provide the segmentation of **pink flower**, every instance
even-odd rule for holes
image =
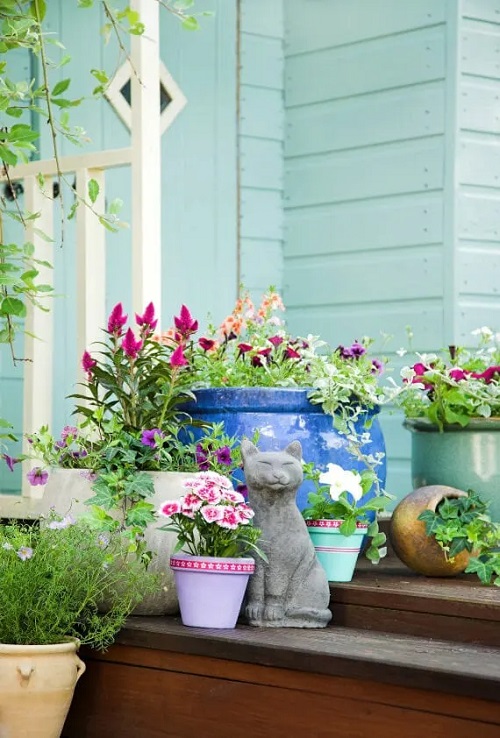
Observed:
[[[188,362],[184,354],[183,346],[179,344],[170,357],[170,363],[172,367],[178,367],[187,366]]]
[[[199,485],[200,483],[216,485],[223,489],[228,489],[232,490],[233,488],[231,481],[225,476],[216,472],[210,471],[197,472],[194,480],[186,480],[182,485],[187,488]]]
[[[159,514],[160,514],[166,517],[170,517],[181,512],[181,505],[180,501],[167,501],[162,504],[159,509]]]
[[[467,378],[468,374],[467,372],[459,368],[453,368],[449,373],[450,378],[454,379],[455,381],[459,381],[463,380]]]
[[[31,486],[41,486],[45,485],[48,479],[48,472],[39,467],[34,467],[31,471],[26,474],[27,478]]]
[[[274,347],[277,347],[282,344],[284,340],[282,337],[276,335],[268,338],[268,340],[272,343]]]
[[[245,503],[245,499],[243,495],[233,490],[224,490],[222,496],[224,500],[232,502],[236,504]]]
[[[209,351],[213,349],[216,343],[215,340],[206,338],[207,337],[201,337],[198,341],[198,343],[203,350],[205,351]]]
[[[495,376],[500,373],[500,366],[493,366],[487,368],[484,372],[480,373],[473,373],[472,376],[477,379],[482,379],[488,384],[489,384],[498,377]]]
[[[93,369],[97,364],[96,360],[93,359],[88,351],[84,351],[81,362],[82,367],[87,376],[87,379],[91,379],[93,373]]]
[[[290,345],[286,348],[285,352],[285,356],[288,358],[293,359],[300,359],[300,353],[295,349],[291,346]]]
[[[213,505],[209,504],[201,508],[200,513],[203,518],[209,523],[216,522],[223,520],[224,516],[224,507],[217,505]]]
[[[117,337],[121,336],[123,331],[122,330],[127,321],[128,316],[123,313],[123,307],[120,301],[113,309],[108,319],[108,333],[115,335]]]
[[[150,302],[145,309],[143,314],[141,315],[136,314],[135,316],[137,325],[141,326],[141,335],[147,335],[153,332],[157,325],[158,321],[155,317],[155,311],[154,306],[152,302]]]
[[[142,348],[144,342],[140,339],[136,340],[133,331],[129,327],[122,342],[121,346],[124,352],[130,359],[135,360],[137,357],[139,352]]]
[[[237,509],[237,511],[240,516],[240,518],[249,520],[253,518],[255,514],[253,510],[248,504],[244,503],[240,505],[239,505]]]
[[[174,323],[177,329],[183,338],[187,338],[198,330],[198,321],[194,320],[193,319],[188,308],[182,304],[179,316],[174,316]]]
[[[180,500],[181,504],[181,510],[182,514],[193,513],[197,511],[201,508],[202,504],[202,500],[193,493],[188,493]]]
[[[193,493],[200,499],[208,503],[213,504],[217,504],[222,499],[222,495],[220,489],[215,486],[210,486],[206,486],[197,488],[193,488]]]
[[[225,506],[223,518],[216,523],[221,527],[232,530],[236,530],[241,523],[240,518],[235,508],[231,506]]]
[[[237,347],[238,347],[240,354],[244,354],[248,352],[253,348],[251,344],[245,343],[239,343]]]
[[[428,367],[421,363],[417,363],[412,366],[413,370],[417,376],[421,376],[425,374],[428,370]]]

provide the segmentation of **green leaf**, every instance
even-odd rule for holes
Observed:
[[[0,315],[10,315],[23,318],[25,317],[27,312],[25,304],[20,299],[8,296],[1,301],[0,308]]]
[[[45,18],[46,12],[46,0],[33,0],[30,4],[30,13],[33,18],[36,18],[41,21]]]
[[[88,196],[92,203],[95,203],[99,194],[100,188],[98,182],[94,179],[90,179],[88,183]]]
[[[119,213],[122,208],[123,204],[123,200],[119,198],[114,198],[110,204],[108,210],[109,214],[111,214],[115,215]]]
[[[53,97],[57,97],[67,90],[71,82],[71,78],[67,78],[60,81],[55,85],[51,93]]]
[[[193,31],[199,30],[200,26],[198,20],[193,16],[187,16],[182,22],[182,27],[184,30]]]
[[[12,117],[19,118],[21,117],[23,113],[23,109],[19,107],[9,107],[5,110],[6,114]]]
[[[455,537],[451,542],[449,548],[448,554],[449,558],[454,558],[460,553],[467,548],[467,537]]]
[[[4,145],[0,143],[0,159],[6,164],[14,166],[17,164],[18,159],[17,155]]]

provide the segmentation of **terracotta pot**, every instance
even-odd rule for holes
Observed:
[[[85,670],[85,666],[76,653],[78,643],[71,641],[67,643],[40,646],[32,645],[23,646],[0,644],[0,736],[7,738],[59,738],[71,703],[76,683]]]
[[[408,495],[396,506],[391,519],[389,534],[392,545],[398,557],[410,568],[418,573],[428,576],[453,576],[462,572],[467,566],[470,556],[469,551],[464,551],[459,554],[451,561],[447,560],[442,549],[433,536],[427,536],[425,530],[425,523],[417,518],[425,510],[435,511],[440,502],[446,498],[456,498],[466,496],[466,492],[452,487],[441,485],[433,485],[419,488]]]
[[[160,588],[157,593],[147,596],[134,610],[133,615],[157,616],[167,614],[176,614],[179,609],[174,577],[169,564],[177,539],[174,533],[156,530],[165,522],[160,521],[148,527],[145,536],[148,548],[156,554],[148,570],[161,576]],[[41,513],[47,513],[53,505],[59,514],[65,514],[69,512],[76,517],[90,511],[85,501],[94,495],[91,483],[83,470],[53,469],[50,473],[40,508]],[[154,495],[148,499],[157,509],[163,501],[179,499],[185,492],[182,484],[183,480],[191,478],[194,474],[178,472],[149,472],[153,478],[155,490]],[[103,610],[109,609],[104,605]]]

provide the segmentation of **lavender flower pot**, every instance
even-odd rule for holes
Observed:
[[[255,571],[255,564],[253,558],[225,558],[194,556],[183,553],[171,555],[170,564],[174,574],[183,625],[194,627],[219,628],[235,628],[250,575]]]

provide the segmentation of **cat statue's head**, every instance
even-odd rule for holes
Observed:
[[[249,440],[244,439],[241,444],[241,452],[246,483],[250,491],[254,490],[267,492],[271,494],[277,492],[295,494],[303,479],[302,458],[302,449],[299,441],[294,441],[281,451],[261,451]]]

